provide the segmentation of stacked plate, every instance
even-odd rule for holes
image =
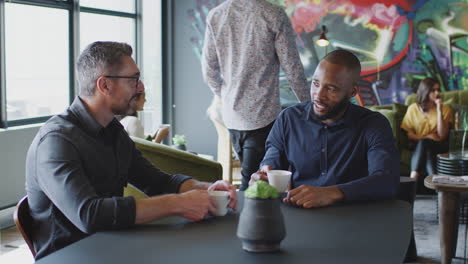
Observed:
[[[437,173],[440,175],[457,176],[468,175],[468,160],[464,159],[454,158],[450,158],[449,154],[447,153],[443,153],[445,154],[438,154],[437,157]]]

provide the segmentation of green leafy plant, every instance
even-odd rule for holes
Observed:
[[[259,180],[250,186],[248,188],[245,192],[245,197],[251,198],[264,199],[275,199],[279,197],[280,195],[278,191],[273,187],[266,182],[264,181]]]
[[[174,135],[173,140],[173,144],[177,146],[183,146],[187,144],[187,142],[184,135],[176,135],[178,134]]]

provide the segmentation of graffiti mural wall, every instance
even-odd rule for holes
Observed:
[[[345,49],[353,52],[358,56],[363,66],[358,102],[362,105],[388,104],[394,102],[403,103],[407,95],[415,90],[420,80],[428,75],[439,79],[443,91],[468,89],[468,0],[387,0],[383,1],[355,0],[269,0],[273,3],[283,7],[290,18],[293,27],[297,35],[297,44],[308,80],[311,77],[319,61],[326,53],[336,49]],[[197,9],[188,10],[194,33],[190,40],[196,55],[200,57],[204,33],[206,15],[210,9],[220,4],[224,0],[197,0]],[[294,100],[283,74],[281,78],[282,102],[287,103]],[[331,44],[326,47],[317,46],[315,42],[321,34],[323,24],[327,29],[326,35]]]

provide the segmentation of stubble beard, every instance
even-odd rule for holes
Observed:
[[[346,109],[349,104],[350,97],[345,97],[344,99],[339,102],[328,111],[329,112],[323,115],[319,115],[316,113],[314,107],[312,110],[312,118],[316,120],[322,121],[332,119],[338,116]]]
[[[138,95],[135,95],[130,98],[125,106],[115,106],[112,110],[112,111],[114,114],[115,115],[131,115],[137,112],[136,107],[137,109],[136,103],[134,100],[136,99]],[[133,106],[132,104],[133,101]]]

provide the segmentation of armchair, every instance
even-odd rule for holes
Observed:
[[[178,150],[162,144],[155,143],[136,137],[130,137],[135,143],[136,147],[141,151],[142,155],[158,168],[165,172],[173,174],[184,174],[192,176],[194,179],[202,181],[213,182],[222,178],[222,167],[220,163],[200,157],[194,154],[184,151]],[[136,198],[146,197],[147,196],[134,187],[130,185],[124,189],[124,196],[133,196]]]

